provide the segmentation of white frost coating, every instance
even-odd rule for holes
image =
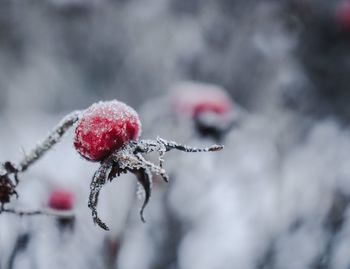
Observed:
[[[110,138],[110,133],[114,129],[119,129],[119,134],[113,134],[119,136],[121,140],[129,139],[128,126],[137,126],[137,139],[141,136],[142,126],[137,113],[133,108],[117,100],[112,100],[110,101],[101,101],[94,104],[84,111],[81,116],[77,129],[74,142],[77,146],[76,148],[84,157],[91,158],[89,152],[92,151],[102,152],[112,146],[98,139],[94,140],[90,137],[102,138],[100,137],[104,136],[108,142]]]
[[[83,112],[81,118],[87,118],[94,117],[98,115],[102,118],[112,119],[118,121],[136,123],[138,127],[138,138],[141,136],[142,126],[137,112],[131,107],[124,103],[117,100],[111,100],[109,101],[100,101],[91,105],[88,109]],[[101,134],[102,132],[106,131],[106,127],[100,126],[103,128],[96,130],[97,134]],[[85,133],[90,130],[88,124],[84,127],[85,129]]]
[[[63,118],[44,140],[38,143],[36,147],[27,155],[25,157],[19,164],[19,171],[23,172],[33,163],[40,158],[54,145],[59,142],[60,138],[64,135],[69,128],[72,127],[75,122],[78,121],[81,111],[74,111]]]

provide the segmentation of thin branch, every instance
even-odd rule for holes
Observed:
[[[62,136],[66,133],[68,129],[74,125],[74,123],[78,121],[81,111],[74,111],[63,118],[60,122],[50,133],[45,139],[38,143],[36,147],[19,163],[18,168],[18,172],[24,172],[31,165],[40,158],[59,141]]]
[[[163,158],[165,152],[166,152],[170,151],[174,149],[185,152],[189,153],[204,152],[216,152],[221,150],[225,147],[222,145],[213,145],[209,147],[201,148],[190,147],[190,146],[180,144],[174,141],[169,141],[159,137],[158,136],[156,141],[150,140],[141,140],[137,142],[133,141],[130,144],[130,146],[135,148],[134,152],[137,153],[145,153],[145,154],[153,152],[157,152],[161,153],[161,157]],[[163,165],[163,163],[161,160],[161,164]]]
[[[213,145],[209,147],[203,148],[197,148],[191,147],[184,145],[178,143],[173,141],[168,141],[159,137],[157,138],[157,142],[162,144],[165,146],[166,150],[167,151],[171,151],[169,150],[175,149],[186,152],[190,153],[201,152],[214,152],[222,150],[225,147],[222,145]]]
[[[37,145],[29,154],[25,156],[21,162],[17,165],[10,162],[6,162],[0,163],[0,213],[4,212],[22,215],[29,215],[50,214],[53,212],[44,212],[40,210],[36,211],[25,212],[17,211],[13,209],[4,209],[4,205],[10,202],[11,197],[14,195],[18,197],[16,190],[16,188],[19,182],[18,174],[25,171],[34,163],[38,160],[49,150],[57,143],[59,142],[62,136],[66,133],[68,129],[72,127],[76,121],[78,121],[81,111],[74,111],[63,118],[60,122],[49,134],[46,138],[39,143]]]
[[[19,210],[12,208],[3,208],[0,212],[0,214],[3,213],[15,214],[21,216],[34,216],[41,215],[52,216],[60,218],[70,218],[75,216],[74,211],[71,210],[63,211],[48,209],[42,209],[23,211],[25,210]]]

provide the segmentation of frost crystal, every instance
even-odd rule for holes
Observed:
[[[110,154],[115,150],[121,147],[130,140],[137,140],[141,132],[141,124],[138,115],[135,110],[125,104],[115,100],[112,101],[95,103],[83,113],[78,123],[75,133],[75,138],[74,145],[77,151],[85,158],[92,161],[99,161]]]

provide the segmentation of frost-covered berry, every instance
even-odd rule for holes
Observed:
[[[178,113],[188,115],[192,117],[195,117],[204,112],[213,112],[217,114],[224,114],[228,113],[231,109],[232,105],[232,101],[228,95],[221,87],[211,84],[203,83],[187,82],[183,82],[176,85],[172,90],[173,91],[172,100],[173,109]]]
[[[75,132],[75,136],[74,145],[77,151],[85,158],[92,161],[98,161],[102,160],[107,156],[124,145],[129,141],[133,140],[137,140],[141,132],[141,126],[138,115],[135,110],[123,103],[116,100],[111,100],[113,101],[101,102],[94,104],[84,112],[82,114],[78,122]]]
[[[52,190],[49,196],[48,202],[48,206],[53,209],[58,210],[71,210],[74,206],[74,197],[73,193],[65,189],[58,188],[53,190]]]

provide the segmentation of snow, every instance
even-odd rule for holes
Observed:
[[[17,239],[22,235],[31,234],[28,246],[15,259],[14,268],[107,268],[106,260],[112,260],[110,267],[147,269],[278,268],[308,269],[323,268],[346,269],[350,266],[349,171],[350,133],[349,125],[348,32],[336,26],[335,12],[340,1],[293,1],[291,9],[289,1],[127,0],[100,1],[62,0],[22,1],[14,0],[1,4],[0,13],[2,43],[0,47],[0,156],[2,161],[9,161],[29,169],[20,175],[19,200],[11,199],[11,207],[28,210],[45,209],[49,191],[54,188],[68,188],[76,198],[74,229],[61,230],[52,216],[19,217],[11,214],[0,214],[0,268],[6,268]],[[60,131],[67,119],[72,125],[75,117],[66,119],[52,130],[53,126],[74,109],[84,109],[97,100],[114,100],[114,98],[137,109],[143,128],[142,139],[154,139],[158,137],[192,146],[225,145],[224,150],[214,153],[189,154],[173,151],[164,156],[164,168],[169,176],[169,183],[164,182],[159,175],[154,175],[152,196],[145,212],[146,224],[140,222],[139,212],[142,201],[137,200],[137,180],[133,174],[124,174],[103,186],[97,210],[111,229],[107,233],[93,223],[88,203],[91,178],[101,164],[87,161],[73,150],[74,128],[64,128],[65,135],[61,137]],[[203,136],[191,116],[174,113],[172,100],[178,85],[218,89],[224,96],[232,98],[229,108],[231,129],[220,137]],[[224,131],[219,115],[207,114],[201,123]],[[135,111],[120,105],[128,113],[112,114],[112,118],[135,116]],[[117,259],[111,258],[111,244],[106,242],[115,242],[119,247]],[[146,161],[159,164],[159,155],[147,152]],[[181,95],[186,103],[195,99],[188,88]],[[144,150],[155,149],[153,141],[145,140]],[[214,99],[207,90],[201,92],[208,102]],[[103,124],[96,131],[109,131],[108,127]],[[146,167],[137,161],[137,167]],[[40,161],[30,164],[40,157]]]

